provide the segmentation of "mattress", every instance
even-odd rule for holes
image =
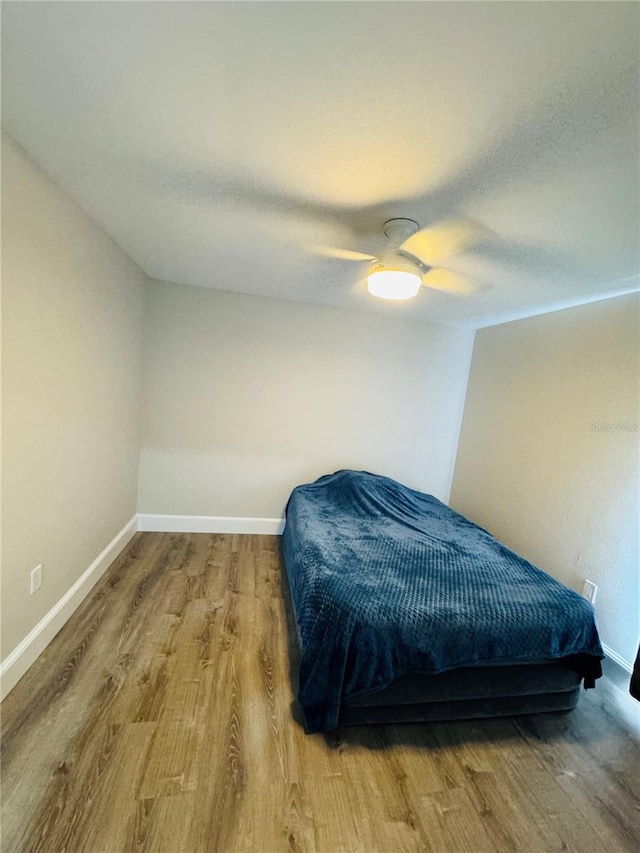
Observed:
[[[489,533],[428,495],[412,490],[388,478],[364,472],[344,470],[294,489],[287,506],[283,546],[301,652],[298,696],[307,732],[332,730],[340,723],[340,714],[357,696],[377,693],[408,674],[434,675],[462,669],[556,663],[571,659],[573,671],[590,686],[601,673],[602,654],[591,604],[504,546]]]
[[[572,710],[578,702],[581,679],[573,665],[573,661],[507,666],[461,668],[437,675],[412,675],[400,677],[387,688],[371,694],[363,693],[341,703],[339,723],[345,725],[394,722],[459,720],[544,712]]]

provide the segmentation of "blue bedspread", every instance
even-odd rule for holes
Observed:
[[[578,654],[586,684],[600,675],[601,648],[591,604],[510,550],[491,535],[433,497],[405,487],[390,479],[363,472],[343,470],[294,489],[287,506],[283,550],[291,590],[301,651],[298,697],[308,732],[330,730],[337,726],[341,700],[384,688],[400,676],[414,672],[432,674],[460,667],[542,662]]]

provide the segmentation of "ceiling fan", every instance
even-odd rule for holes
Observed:
[[[429,202],[431,225],[422,228],[413,218],[393,215],[401,203],[391,200],[358,208],[347,207],[297,196],[279,188],[217,169],[208,163],[200,168],[196,165],[171,173],[168,179],[163,170],[163,180],[172,192],[179,191],[183,198],[221,207],[229,206],[250,213],[259,229],[304,253],[343,261],[366,263],[369,268],[366,273],[369,292],[383,299],[405,300],[416,296],[422,286],[456,297],[472,297],[491,288],[488,283],[475,280],[443,264],[451,256],[463,253],[472,246],[481,248],[485,254],[495,248],[497,236],[479,222],[465,218],[432,218],[434,213],[453,208],[439,198],[424,197],[409,200],[413,208]],[[357,250],[336,247],[355,243]]]
[[[367,286],[370,293],[377,297],[390,300],[405,300],[415,297],[422,286],[461,296],[471,296],[479,290],[478,284],[452,270],[434,265],[434,257],[445,258],[473,238],[471,226],[462,222],[443,223],[437,230],[432,228],[421,229],[418,223],[412,219],[397,216],[384,222],[383,231],[388,243],[380,255],[376,256],[350,250],[323,246],[315,244],[307,247],[315,253],[340,260],[370,262],[370,268],[367,274]]]

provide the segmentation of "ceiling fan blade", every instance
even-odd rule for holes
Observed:
[[[376,260],[374,256],[351,250],[317,244],[308,244],[304,247],[314,254],[324,257],[349,261],[369,261]]]
[[[409,253],[426,265],[431,265],[442,261],[455,254],[460,253],[483,236],[484,230],[479,224],[470,221],[460,220],[451,220],[442,222],[432,227],[421,229],[404,241],[400,247],[401,251]]]
[[[480,285],[469,278],[459,273],[443,268],[432,268],[423,275],[423,285],[429,288],[457,296],[462,297],[466,297],[473,296],[481,290]]]

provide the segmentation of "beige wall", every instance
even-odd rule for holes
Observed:
[[[144,276],[122,251],[7,138],[3,136],[2,167],[2,653],[5,658],[89,566],[107,544],[135,514],[139,441],[139,412]],[[42,589],[29,595],[29,571],[41,562],[44,568]]]
[[[477,332],[451,500],[453,507],[483,525],[517,551],[572,588],[581,591],[585,577],[599,585],[596,608],[603,641],[627,661],[634,659],[639,637],[640,600],[638,550],[639,492],[639,432],[600,430],[594,424],[638,424],[640,296],[635,294],[486,329]]]
[[[280,517],[292,487],[343,467],[360,468],[383,473],[446,499],[449,493],[474,332],[468,330],[200,288],[152,282],[149,289],[143,438],[138,507],[140,512],[216,516]]]

